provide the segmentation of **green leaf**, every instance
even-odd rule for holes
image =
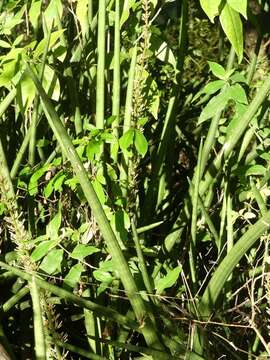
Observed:
[[[112,282],[113,278],[112,276],[109,272],[101,270],[95,270],[94,272],[93,270],[93,275],[95,279],[101,282],[109,284]]]
[[[243,15],[244,18],[247,19],[247,0],[227,0],[227,2],[230,6],[232,8],[236,11]]]
[[[148,149],[148,143],[145,137],[141,131],[137,130],[135,132],[135,141],[134,143],[137,150],[139,154],[143,157],[144,157]]]
[[[80,280],[81,274],[84,270],[84,268],[82,264],[79,263],[71,267],[68,273],[64,279],[64,284],[69,287],[73,289]]]
[[[262,165],[254,165],[250,167],[249,168],[246,172],[245,175],[248,176],[255,175],[264,176],[266,172],[266,168]]]
[[[35,249],[31,255],[31,259],[34,261],[37,261],[44,257],[49,251],[50,250],[57,245],[58,241],[56,240],[48,240],[40,243]]]
[[[35,97],[36,91],[35,87],[31,79],[27,74],[23,74],[21,80],[19,84],[19,90],[17,94],[18,98],[18,102],[20,102],[23,107],[23,108],[25,112],[32,104]]]
[[[62,220],[61,211],[58,211],[57,213],[49,223],[46,227],[46,234],[48,237],[49,238],[53,240],[57,238],[58,238],[58,233],[61,223]]]
[[[134,5],[136,0],[125,0],[124,3],[123,9],[120,21],[120,29],[125,22],[126,22],[129,17],[131,7]]]
[[[100,251],[101,250],[96,247],[88,245],[80,244],[78,244],[73,250],[70,256],[75,259],[82,260],[86,257],[95,253],[100,252]]]
[[[50,165],[46,165],[38,169],[31,177],[28,186],[28,190],[30,195],[32,196],[37,194],[38,190],[38,180],[47,172],[50,167]]]
[[[57,78],[55,70],[53,70],[50,66],[46,65],[45,65],[42,82],[43,86],[47,93],[49,97],[56,101],[58,101],[60,96],[60,84],[58,78]],[[41,70],[42,65],[41,63],[39,67]]]
[[[157,36],[155,34],[151,36],[151,45],[150,49],[154,52],[155,57],[156,57],[161,61],[165,63],[171,64],[175,69],[176,65],[176,60],[174,55],[172,51],[166,42],[164,42],[162,38]]]
[[[198,121],[198,125],[211,118],[218,112],[222,111],[226,106],[229,99],[229,94],[227,91],[223,91],[217,95],[210,100],[201,113],[201,114]]]
[[[41,5],[42,1],[40,0],[37,1],[33,0],[31,4],[31,6],[28,13],[30,22],[32,25],[35,31],[39,30],[38,29],[38,25],[39,19],[41,12],[40,13]]]
[[[124,133],[119,140],[119,144],[121,149],[124,150],[126,150],[132,143],[133,145],[133,141],[135,133],[134,129],[130,129]]]
[[[61,271],[61,265],[64,251],[61,249],[54,249],[50,251],[43,260],[39,268],[49,274],[53,274]]]
[[[235,84],[231,86],[230,87],[228,90],[229,93],[231,98],[232,99],[236,102],[243,104],[248,104],[248,102],[244,88],[239,84]]]
[[[102,203],[100,204],[105,204],[106,200],[106,197],[102,186],[99,181],[98,182],[95,178],[95,180],[91,182],[96,193],[98,197],[100,202]]]
[[[215,62],[208,61],[208,62],[210,69],[214,76],[215,76],[222,80],[226,79],[226,70],[219,64]]]
[[[61,19],[63,11],[63,7],[62,2],[61,0],[51,0],[48,6],[43,14],[46,25],[47,30],[52,28],[53,23],[57,25],[58,19]]]
[[[7,42],[3,40],[0,40],[0,47],[5,48],[11,48],[11,45]]]
[[[34,57],[38,57],[42,55],[44,52],[46,48],[48,40],[48,37],[44,37],[39,43],[34,51]],[[49,50],[52,49],[52,48],[59,39],[65,30],[63,29],[64,30],[60,30],[52,32],[50,35]]]
[[[156,284],[156,292],[157,294],[161,294],[164,290],[164,289],[172,287],[176,282],[178,278],[181,271],[181,267],[178,266],[172,270],[169,270],[166,276],[158,280]]]
[[[225,33],[232,45],[238,57],[238,62],[241,63],[243,55],[243,28],[241,19],[239,13],[237,12],[226,3],[223,8],[220,15],[220,22],[223,29]]]
[[[209,83],[202,89],[196,94],[192,100],[193,103],[195,101],[203,94],[211,95],[215,93],[223,87],[226,83],[226,81],[222,80],[216,80]]]
[[[221,3],[221,0],[200,0],[201,7],[209,18],[212,23],[214,22],[214,18],[219,14],[219,7]]]

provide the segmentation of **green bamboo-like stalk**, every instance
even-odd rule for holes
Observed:
[[[98,14],[98,28],[97,51],[98,60],[97,65],[97,74],[96,79],[97,77],[96,90],[96,127],[100,129],[104,129],[104,113],[105,91],[105,54],[106,56],[105,50],[106,28],[106,1],[99,1]]]
[[[34,82],[42,102],[43,108],[49,123],[57,139],[61,146],[63,153],[71,163],[71,164],[93,213],[110,253],[115,260],[116,268],[119,271],[120,277],[137,319],[140,323],[145,317],[150,319],[151,315],[139,294],[137,287],[133,278],[127,262],[125,258],[100,202],[89,179],[86,171],[77,153],[71,140],[43,88],[39,81],[28,65],[28,71]],[[154,345],[159,349],[163,349],[163,346],[161,345],[152,321],[148,320],[142,330],[146,341],[148,345]]]
[[[33,310],[34,335],[35,341],[35,349],[36,359],[39,360],[46,360],[46,349],[45,334],[43,320],[42,315],[42,311],[40,302],[39,291],[36,280],[35,276],[32,276],[32,279],[30,283],[29,281],[30,291],[32,300]]]
[[[140,244],[137,231],[135,225],[133,218],[131,221],[131,225],[134,243],[135,243],[135,247],[138,259],[139,267],[141,272],[145,287],[148,293],[150,294],[153,292],[153,288],[147,269],[142,250]]]
[[[195,287],[197,282],[196,277],[197,279],[196,268],[196,254],[197,224],[198,210],[199,210],[198,206],[199,188],[200,181],[201,177],[201,166],[200,168],[202,153],[202,142],[201,140],[199,151],[197,166],[195,170],[194,181],[194,190],[192,193],[192,206],[191,229],[191,238],[189,256],[191,274],[191,278],[193,283],[193,287]]]
[[[114,60],[113,77],[113,89],[112,110],[112,114],[116,117],[113,123],[113,132],[117,140],[119,132],[118,130],[119,126],[120,108],[121,85],[120,66],[120,0],[115,0],[115,13],[114,36],[114,57],[113,62]],[[111,150],[111,156],[114,161],[118,160],[117,159],[117,155],[118,149],[112,145]]]
[[[29,293],[29,288],[28,286],[24,286],[15,294],[8,300],[2,305],[2,308],[4,312],[7,312],[20,301],[23,297]]]
[[[266,214],[267,212],[267,207],[259,190],[256,186],[252,179],[250,179],[251,188],[255,199],[258,205],[262,216]]]

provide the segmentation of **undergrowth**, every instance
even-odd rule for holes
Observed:
[[[269,1],[205,1],[111,0],[41,1],[1,0],[0,7],[0,280],[1,287],[0,359],[191,359],[266,359],[270,357],[269,318],[270,311],[269,238],[270,215],[269,208],[270,157],[269,152],[269,30],[268,25]]]

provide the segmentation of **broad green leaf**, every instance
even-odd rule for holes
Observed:
[[[41,8],[42,1],[40,0],[37,1],[33,0],[31,4],[31,6],[28,13],[29,14],[29,18],[30,22],[32,25],[35,31],[39,30],[38,29],[38,26],[39,18],[41,14],[40,10]]]
[[[108,283],[108,284],[112,282],[113,278],[111,274],[109,272],[101,270],[94,270],[93,273],[94,278],[99,281],[101,282]]]
[[[46,240],[42,242],[35,248],[35,249],[31,255],[31,259],[34,261],[37,261],[44,257],[49,251],[50,250],[57,245],[58,241],[56,240]]]
[[[0,40],[0,47],[5,48],[11,48],[11,45],[7,42],[3,40]]]
[[[239,64],[242,60],[243,54],[243,28],[241,19],[239,13],[237,12],[226,3],[223,8],[220,15],[220,22],[223,29],[225,33],[232,45],[238,57],[238,60]]]
[[[31,79],[27,74],[23,74],[23,75],[19,84],[19,90],[17,93],[18,102],[22,105],[24,111],[28,111],[26,110],[31,106],[33,102],[35,97],[36,91],[35,87]]]
[[[179,266],[171,270],[169,270],[166,276],[162,278],[159,279],[156,284],[156,292],[157,294],[161,294],[166,288],[169,288],[173,286],[176,282],[178,278],[181,271],[181,267]]]
[[[262,165],[256,164],[258,165],[254,165],[250,167],[249,168],[246,172],[245,175],[248,176],[255,175],[264,176],[266,172],[266,168]]]
[[[16,13],[15,14],[11,12],[9,13],[2,11],[2,13],[0,17],[1,28],[0,30],[1,34],[7,35],[11,35],[11,30],[16,26],[22,23],[23,21],[23,19],[22,18],[26,9],[26,5],[23,5],[20,10]]]
[[[17,59],[15,59],[4,64],[0,74],[0,87],[5,86],[5,87],[9,87],[12,80],[16,73],[16,70],[19,65],[19,63]]]
[[[78,0],[77,3],[76,11],[76,15],[78,19],[80,24],[81,30],[83,37],[87,36],[88,34],[89,29],[88,10],[88,0]]]
[[[64,181],[66,177],[66,174],[60,173],[59,172],[57,177],[55,177],[54,186],[54,190],[57,191],[61,191],[63,190],[62,186]]]
[[[134,143],[137,150],[139,154],[143,157],[144,157],[148,149],[148,143],[144,135],[141,131],[137,130],[135,130],[135,139]]]
[[[60,228],[61,222],[62,220],[61,211],[58,211],[57,213],[49,223],[46,227],[46,234],[48,237],[49,238],[53,240],[57,238],[58,238],[58,232]]]
[[[230,79],[233,82],[241,82],[247,84],[247,81],[244,75],[238,72],[237,72],[231,76]]]
[[[229,99],[229,95],[228,91],[224,90],[222,92],[211,99],[205,107],[202,112],[200,116],[198,121],[198,125],[211,118],[217,113],[223,110],[226,106]]]
[[[210,69],[214,76],[215,76],[222,80],[226,79],[226,70],[219,64],[215,62],[208,61],[208,62]]]
[[[70,256],[75,259],[82,260],[86,257],[95,253],[100,252],[100,251],[101,250],[94,246],[86,245],[82,244],[78,244],[73,250]]]
[[[195,101],[203,94],[211,95],[215,93],[223,87],[226,83],[226,81],[222,80],[216,80],[209,83],[202,89],[196,94],[192,100],[193,103]]]
[[[48,253],[42,261],[39,268],[49,274],[53,274],[61,271],[61,265],[64,251],[61,249],[53,249]]]
[[[229,93],[231,98],[232,99],[236,102],[243,104],[248,104],[248,102],[244,88],[239,84],[235,84],[231,86],[230,86],[228,90]]]
[[[132,143],[133,145],[133,141],[135,133],[134,129],[130,129],[124,133],[119,140],[119,144],[121,149],[124,150],[126,150]]]
[[[77,283],[79,283],[81,275],[84,270],[84,268],[82,264],[79,263],[71,267],[68,273],[64,279],[64,284],[71,288],[73,288],[75,287]]]
[[[102,186],[95,178],[95,180],[91,182],[94,189],[98,197],[100,202],[102,203],[100,204],[105,204],[106,200],[106,197]]]
[[[51,66],[45,65],[43,77],[42,82],[42,84],[47,93],[49,97],[56,101],[58,101],[60,97],[60,84],[58,78],[57,78],[55,70],[50,67]],[[40,63],[40,67],[41,69],[41,65]]]
[[[37,194],[38,190],[38,180],[47,172],[50,167],[50,165],[45,165],[39,169],[31,176],[28,187],[29,194],[32,196],[36,194]]]
[[[92,161],[94,158],[94,156],[99,154],[101,150],[101,142],[99,141],[94,140],[90,140],[87,146],[86,151],[87,157],[89,161]]]
[[[63,10],[62,0],[50,0],[49,4],[45,11],[44,12],[44,17],[46,24],[46,30],[51,29],[52,27],[52,23],[57,24],[58,20],[62,18]]]
[[[201,7],[209,18],[212,23],[214,22],[214,18],[219,14],[219,7],[221,3],[221,0],[200,0]]]
[[[227,2],[230,6],[232,8],[236,11],[243,15],[244,18],[247,19],[247,0],[227,0]]]
[[[38,57],[42,55],[44,52],[46,48],[48,40],[48,37],[44,37],[38,44],[35,50],[34,51],[34,57]],[[50,36],[49,49],[50,51],[56,43],[58,41],[65,30],[65,29],[61,30],[60,30],[52,32]]]
[[[176,66],[176,60],[174,55],[172,51],[169,47],[167,43],[163,41],[163,39],[154,35],[152,35],[150,41],[151,45],[150,49],[154,52],[154,54],[160,61],[171,64],[175,69]]]

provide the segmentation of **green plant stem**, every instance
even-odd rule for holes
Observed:
[[[250,63],[247,75],[247,83],[249,87],[251,84],[255,73],[258,60],[258,56],[260,51],[262,41],[262,37],[260,34],[257,39],[256,44],[253,55],[252,56],[251,63]]]
[[[112,113],[116,118],[113,123],[113,129],[114,135],[118,138],[119,119],[120,113],[121,82],[120,65],[120,0],[115,0],[115,15],[114,38],[114,53],[113,84],[113,94],[112,109]],[[113,154],[112,158],[116,161],[117,157],[117,152]]]
[[[24,286],[15,294],[8,300],[2,305],[2,308],[4,312],[7,312],[20,301],[23,297],[29,293],[29,288],[28,286]]]
[[[133,218],[131,221],[131,225],[134,243],[135,243],[135,247],[138,259],[139,266],[142,276],[144,283],[146,289],[149,294],[152,294],[153,290],[153,287],[150,278],[148,274],[147,269],[142,250],[140,244],[137,231],[134,222]]]
[[[35,276],[32,276],[32,280],[29,283],[33,307],[33,315],[34,331],[35,345],[35,349],[36,359],[39,360],[46,360],[46,349],[45,334],[42,315],[42,310],[40,302],[39,290],[37,284],[37,282]]]
[[[97,65],[97,69],[96,100],[96,127],[100,129],[104,129],[104,113],[105,91],[105,46],[106,32],[105,34],[106,26],[106,1],[99,1],[98,14],[98,29],[97,52],[98,60]]]

